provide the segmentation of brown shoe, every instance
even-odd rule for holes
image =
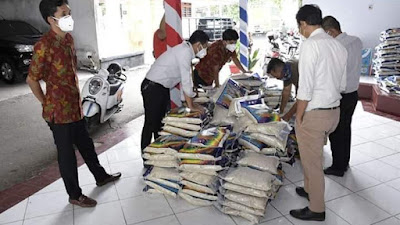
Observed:
[[[84,195],[81,195],[78,199],[78,200],[71,199],[70,197],[69,202],[69,203],[75,205],[82,207],[95,207],[97,205],[97,201]]]
[[[117,173],[108,175],[110,176],[106,178],[106,179],[101,182],[97,182],[96,185],[100,187],[101,186],[107,185],[106,184],[114,181],[119,179],[120,178],[122,174],[119,172]]]

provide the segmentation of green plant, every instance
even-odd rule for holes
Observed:
[[[259,60],[259,58],[257,58],[259,53],[259,50],[261,49],[258,49],[254,51],[252,55],[251,56],[251,52],[250,51],[249,58],[249,63],[248,70],[252,70]]]

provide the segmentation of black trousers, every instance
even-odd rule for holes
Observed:
[[[199,87],[199,85],[205,86],[209,86],[210,85],[206,83],[200,76],[197,70],[195,69],[193,72],[193,82],[195,87]]]
[[[49,126],[53,134],[58,153],[58,161],[60,173],[65,185],[67,192],[71,199],[77,199],[82,195],[82,191],[79,185],[78,177],[77,162],[74,148],[74,144],[78,149],[89,169],[94,176],[97,182],[101,182],[109,176],[99,162],[92,139],[89,136],[85,120],[81,120],[77,122],[65,124],[60,124],[48,123]]]
[[[338,125],[335,131],[329,135],[331,146],[333,161],[332,168],[343,171],[347,170],[348,164],[349,166],[351,143],[351,126],[352,118],[358,99],[358,95],[357,91],[350,93],[346,94],[342,94],[342,97],[340,105],[340,120]]]
[[[154,134],[154,139],[159,138],[158,132],[161,131],[162,125],[162,120],[170,107],[170,89],[166,88],[160,84],[153,82],[145,78],[141,86],[141,91],[143,99],[144,108],[145,114],[145,119],[144,126],[142,132],[141,142],[141,146],[142,152],[150,143]]]

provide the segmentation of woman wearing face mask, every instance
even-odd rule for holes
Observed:
[[[208,53],[196,66],[194,73],[194,85],[197,86],[201,85],[204,86],[211,86],[215,80],[216,87],[220,86],[219,85],[219,72],[224,65],[231,59],[235,64],[243,73],[248,72],[241,64],[236,53],[236,43],[239,38],[238,33],[232,29],[228,29],[223,32],[223,39],[214,42],[208,49]]]
[[[159,136],[158,133],[161,130],[162,124],[161,122],[167,111],[168,106],[170,103],[170,89],[181,83],[181,87],[188,107],[192,110],[199,110],[197,105],[194,104],[192,98],[196,96],[193,90],[193,85],[191,73],[191,65],[192,61],[195,57],[202,58],[207,55],[207,48],[209,37],[203,31],[197,30],[191,36],[189,41],[185,41],[167,51],[158,58],[151,67],[141,85],[141,89],[144,105],[145,117],[145,121],[142,133],[141,146],[142,150],[150,144],[153,134],[155,139]]]

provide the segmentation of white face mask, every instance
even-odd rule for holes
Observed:
[[[202,47],[201,45],[202,49],[202,50],[199,51],[196,55],[197,57],[201,59],[205,57],[207,54],[207,49]]]
[[[234,52],[236,49],[236,45],[234,44],[230,44],[226,45],[226,47],[230,52]]]
[[[54,17],[52,17],[58,21],[58,27],[64,32],[69,32],[73,31],[74,25],[74,21],[70,15],[68,15],[59,19]]]

